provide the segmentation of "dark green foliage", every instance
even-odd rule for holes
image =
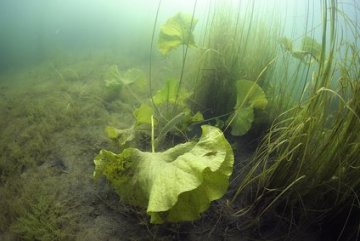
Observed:
[[[236,85],[236,81],[243,79],[252,80],[261,86],[265,86],[267,75],[271,73],[271,64],[276,55],[275,47],[277,42],[275,40],[276,32],[270,34],[266,29],[266,24],[260,21],[253,22],[249,24],[245,19],[239,19],[235,23],[232,18],[232,14],[236,15],[236,11],[230,11],[222,12],[220,8],[213,17],[212,24],[207,26],[207,32],[205,46],[206,49],[201,51],[200,61],[197,65],[198,69],[196,86],[194,92],[194,109],[199,110],[203,113],[206,119],[217,118],[225,122],[234,111],[238,95]],[[253,27],[257,31],[250,31]]]
[[[336,223],[338,227],[332,235],[337,240],[357,240],[359,236],[359,220],[351,218],[359,212],[359,200],[360,190],[359,181],[360,150],[359,146],[360,114],[359,73],[347,72],[339,82],[336,73],[354,68],[359,69],[359,50],[349,52],[344,56],[336,46],[336,34],[339,30],[335,26],[336,14],[334,10],[337,4],[331,0],[331,10],[326,9],[326,0],[323,10],[329,12],[323,23],[323,42],[321,46],[310,38],[304,38],[303,45],[304,51],[318,62],[318,68],[314,69],[313,76],[309,85],[303,88],[301,93],[302,97],[294,108],[290,109],[279,116],[272,126],[247,167],[242,173],[243,177],[239,185],[233,201],[247,199],[248,204],[237,212],[238,217],[251,213],[256,217],[245,225],[259,225],[268,217],[277,213],[287,218],[289,227],[305,225],[327,225]],[[287,81],[296,81],[300,77],[294,74],[294,79],[288,78]],[[293,88],[297,83],[291,82],[285,88]],[[327,41],[327,28],[330,28],[330,37]],[[325,45],[331,46],[325,54]],[[308,65],[307,71],[313,71]],[[278,94],[285,94],[286,90]]]

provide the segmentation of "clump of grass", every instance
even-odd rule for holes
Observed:
[[[17,85],[12,87],[0,97],[1,101],[0,112],[2,117],[0,121],[0,126],[2,130],[2,137],[0,141],[0,183],[5,182],[6,178],[15,175],[19,175],[28,169],[40,165],[49,159],[53,154],[55,145],[57,140],[55,138],[56,134],[74,128],[94,127],[100,125],[105,125],[108,117],[108,113],[105,108],[101,95],[96,92],[104,85],[101,80],[98,81],[94,80],[70,82],[66,82],[46,79],[53,76],[53,70],[46,65],[38,70],[35,69],[26,76],[22,76]],[[78,129],[77,135],[82,132]],[[16,92],[12,90],[16,88]]]
[[[2,196],[1,203],[0,230],[4,233],[12,233],[23,240],[73,240],[75,235],[77,226],[76,222],[78,213],[74,211],[78,202],[67,197],[62,193],[64,186],[58,184],[59,181],[57,177],[49,177],[55,174],[49,169],[40,169],[34,170],[20,177],[13,177],[8,179],[8,183],[0,188],[0,192]]]
[[[78,215],[84,215],[84,207],[79,207],[79,199],[83,193],[68,191],[73,184],[63,179],[70,180],[69,168],[73,170],[71,177],[75,175],[81,175],[75,171],[81,166],[81,174],[88,165],[81,163],[79,156],[90,155],[98,150],[99,143],[104,141],[103,127],[109,120],[109,114],[102,100],[101,89],[103,81],[94,74],[93,79],[79,79],[75,81],[63,80],[48,65],[44,65],[25,73],[19,70],[19,74],[6,76],[9,83],[3,82],[7,88],[0,97],[0,126],[2,133],[0,145],[0,233],[23,240],[74,240],[79,228],[79,223]],[[65,172],[69,177],[64,178]],[[18,80],[13,83],[14,78]]]
[[[209,11],[209,23],[206,27],[204,37],[203,35],[205,49],[200,50],[201,55],[197,64],[198,69],[196,74],[196,78],[194,94],[194,108],[202,112],[206,118],[212,118],[216,117],[223,121],[233,112],[236,101],[236,91],[235,82],[242,79],[256,81],[260,86],[264,86],[268,75],[271,73],[272,64],[276,55],[276,41],[278,33],[275,27],[272,32],[268,30],[271,28],[260,19],[252,19],[253,9],[244,14],[238,9],[229,9],[225,7],[220,7],[215,4],[215,12]]]
[[[357,240],[359,236],[359,221],[352,218],[359,210],[359,203],[360,185],[359,181],[360,169],[360,138],[358,134],[360,130],[360,90],[359,73],[351,72],[353,68],[360,69],[359,63],[360,57],[357,48],[346,56],[336,58],[336,27],[335,22],[337,5],[335,1],[323,1],[323,34],[321,56],[312,88],[303,89],[303,98],[296,106],[280,115],[274,123],[245,170],[239,176],[243,175],[233,198],[233,203],[242,200],[242,207],[234,214],[240,218],[246,214],[254,217],[252,221],[245,222],[244,226],[258,224],[270,214],[280,214],[291,230],[298,225],[319,226],[336,222],[338,227],[332,235],[339,240]],[[341,76],[341,83],[337,82],[337,74],[340,68],[345,75]],[[335,90],[334,83],[339,84],[339,88]]]

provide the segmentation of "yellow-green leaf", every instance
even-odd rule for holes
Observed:
[[[136,124],[138,125],[143,124],[147,124],[151,125],[151,117],[154,113],[154,112],[153,108],[148,105],[144,104],[140,104],[142,105],[133,112],[135,113],[133,113],[136,119]]]
[[[178,14],[171,18],[162,26],[161,25],[158,43],[158,47],[162,54],[168,54],[168,52],[174,49],[183,44],[190,46],[195,46],[195,42],[193,34],[193,30],[197,22],[191,15],[184,14],[179,12]]]
[[[232,128],[231,134],[237,136],[244,135],[251,127],[252,123],[254,119],[254,108],[260,109],[264,110],[268,103],[264,92],[258,84],[253,81],[245,80],[236,80],[237,100],[235,108],[234,114],[228,118],[227,122]]]
[[[215,127],[204,125],[202,129],[202,136],[198,142],[189,142],[178,145],[163,152],[143,152],[134,148],[125,149],[120,155],[104,150],[95,158],[95,169],[94,176],[98,177],[104,175],[111,183],[122,200],[130,204],[146,208],[151,218],[151,223],[190,221],[200,218],[200,214],[208,208],[211,201],[221,198],[225,193],[229,184],[229,178],[232,172],[234,159],[231,147],[220,130]]]

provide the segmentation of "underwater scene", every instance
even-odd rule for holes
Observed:
[[[360,3],[355,0],[74,0],[0,0],[0,241],[166,241],[355,241],[360,240]]]

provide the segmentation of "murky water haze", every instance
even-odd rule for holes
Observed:
[[[107,49],[113,52],[130,52],[129,54],[140,54],[148,55],[152,31],[159,1],[135,0],[111,0],[103,1],[97,0],[59,1],[55,0],[51,1],[41,0],[28,1],[20,0],[15,1],[9,0],[3,0],[0,4],[0,29],[1,33],[0,46],[0,70],[44,60],[58,54],[62,51],[69,51],[74,53],[82,51],[92,51],[102,49]],[[199,21],[196,31],[201,32],[205,25],[208,13],[217,8],[229,6],[234,9],[240,9],[241,15],[246,16],[253,11],[253,18],[268,17],[270,23],[281,24],[284,32],[291,36],[297,37],[303,33],[304,29],[318,28],[320,21],[320,5],[318,1],[310,1],[306,2],[293,0],[289,1],[274,0],[268,1],[244,1],[234,0],[214,1],[210,0],[186,1],[169,0],[162,2],[159,10],[158,25],[166,21],[166,19],[180,11],[192,14],[196,3],[195,16]]]
[[[248,165],[256,148],[266,144],[271,151],[264,167],[276,159],[275,151],[282,148],[292,154],[279,154],[279,158],[291,158],[308,161],[304,153],[299,159],[295,155],[305,142],[300,142],[305,138],[310,147],[305,150],[317,151],[318,145],[328,150],[328,131],[342,129],[323,127],[321,121],[332,122],[332,111],[339,110],[339,121],[351,104],[352,93],[345,84],[358,81],[359,52],[357,43],[360,30],[358,20],[359,9],[356,0],[337,1],[336,29],[333,68],[326,86],[331,94],[324,105],[314,104],[314,111],[305,112],[307,97],[315,94],[320,98],[314,82],[332,57],[329,50],[331,22],[327,10],[326,51],[322,49],[324,2],[331,4],[331,0],[126,0],[0,0],[0,240],[12,241],[23,240],[145,240],[193,240],[249,240],[240,227],[246,219],[253,223],[252,210],[238,218],[232,214],[248,200],[247,194],[232,208],[226,199],[234,194],[238,180],[251,169],[256,177],[250,178],[256,185],[258,162],[253,168]],[[101,149],[119,153],[129,146],[145,152],[160,152],[184,142],[195,141],[203,124],[213,125],[228,138],[235,156],[234,178],[226,198],[214,203],[199,221],[182,224],[158,226],[149,224],[146,213],[124,204],[105,179],[94,183],[95,160]],[[281,209],[281,214],[269,212],[270,219],[264,216],[265,234],[271,229],[284,229],[284,236],[290,237],[287,221],[294,230],[295,241],[324,240],[315,237],[324,231],[316,222],[315,235],[306,220],[299,230],[296,223],[298,213],[290,211],[288,217]],[[161,25],[171,32],[188,24],[192,13],[197,21],[193,34],[195,40],[184,37],[184,31],[175,31],[175,45],[170,34],[162,49],[159,43]],[[264,195],[264,203],[270,200],[269,206],[263,205],[261,197],[254,209],[273,206],[272,201],[284,197],[287,204],[288,187],[303,185],[305,174],[291,183],[277,196],[278,185],[273,189],[264,184],[270,196]],[[262,145],[259,141],[271,131],[284,133],[282,141],[272,143],[272,136]],[[329,176],[332,182],[347,169],[341,168],[339,172]],[[235,123],[245,127],[246,131],[238,136]],[[279,239],[278,233],[271,230],[271,235],[262,240]],[[258,97],[247,104],[255,85]],[[304,209],[303,197],[299,195],[300,212],[314,208]],[[344,82],[344,94],[337,92],[340,80]],[[315,131],[307,133],[307,123],[313,122]],[[200,157],[213,157],[218,151],[210,151]],[[337,107],[340,102],[338,96],[349,105]],[[316,163],[315,155],[309,154],[310,163]],[[234,121],[241,112],[245,119]],[[292,170],[281,176],[286,181]],[[285,147],[294,138],[294,147]],[[180,23],[173,25],[164,23],[175,20]],[[296,129],[288,135],[286,131],[289,127]],[[269,181],[278,175],[269,173]],[[254,229],[254,236],[260,235],[260,230]],[[360,165],[351,163],[349,170]],[[339,190],[338,182],[332,189]],[[316,179],[310,175],[309,183]],[[188,14],[175,17],[180,12]],[[319,148],[322,155],[328,153]]]

